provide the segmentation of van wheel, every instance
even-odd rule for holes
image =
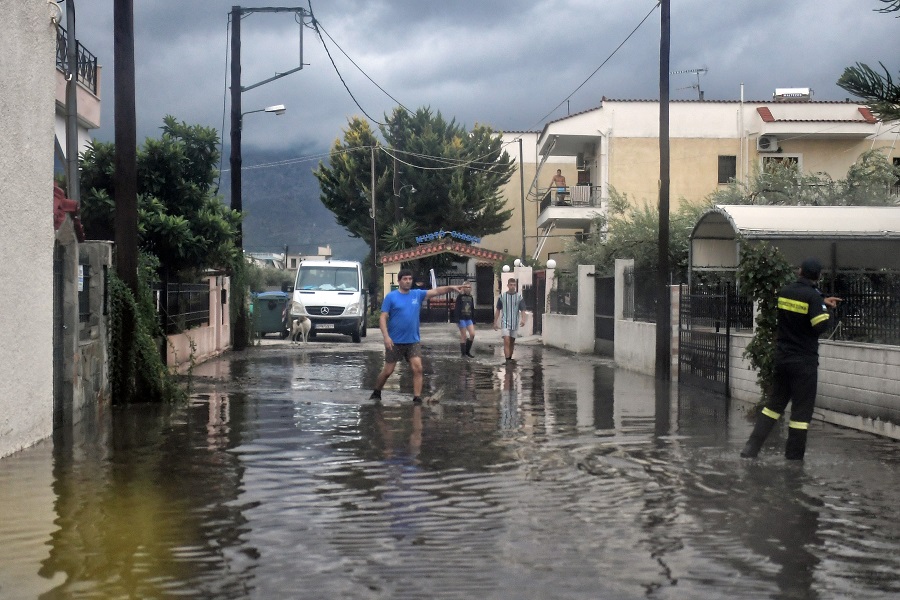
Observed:
[[[361,335],[359,329],[357,328],[351,335],[351,336],[353,343],[361,343]]]

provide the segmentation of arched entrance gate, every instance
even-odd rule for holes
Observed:
[[[391,291],[392,285],[396,285],[397,277],[403,263],[445,253],[451,253],[466,259],[465,272],[454,272],[436,273],[436,285],[459,285],[468,278],[474,281],[473,294],[475,298],[477,323],[490,323],[493,317],[494,285],[494,265],[506,258],[504,254],[452,239],[448,231],[446,236],[414,247],[384,254],[378,258],[382,266],[383,282],[382,294],[378,301]],[[421,318],[423,322],[449,322],[452,318],[453,298],[448,294],[430,299],[423,308]],[[424,284],[428,284],[428,273],[417,273],[416,277],[422,277]]]

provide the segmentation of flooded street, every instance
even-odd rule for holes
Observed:
[[[894,441],[814,422],[805,463],[787,463],[782,456],[785,433],[776,429],[757,461],[737,457],[751,428],[746,406],[693,388],[672,389],[644,376],[616,369],[598,357],[575,356],[534,345],[518,344],[515,363],[505,365],[497,333],[479,329],[474,359],[460,358],[455,330],[449,325],[425,325],[425,392],[439,401],[413,406],[411,373],[401,364],[388,382],[381,405],[367,399],[383,361],[380,333],[372,329],[362,345],[324,335],[304,347],[273,339],[245,352],[230,354],[195,368],[190,405],[117,408],[90,427],[0,460],[0,599],[57,598],[574,598],[897,598],[900,592],[900,524],[896,518],[900,455]]]

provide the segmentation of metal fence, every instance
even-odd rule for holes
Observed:
[[[727,326],[733,331],[752,331],[754,323],[754,307],[752,298],[741,293],[739,289],[733,282],[725,280],[703,282],[693,281],[689,291],[693,307],[691,313],[692,322],[695,326],[710,328],[717,331],[722,330]]]
[[[210,295],[209,283],[171,283],[153,289],[158,312],[166,334],[178,333],[192,328],[210,324],[210,313],[209,309]]]
[[[561,273],[560,276],[554,278],[553,288],[549,294],[550,306],[550,312],[567,315],[576,315],[578,307],[578,287],[577,278],[573,277],[571,273]]]
[[[843,271],[834,275],[823,273],[820,289],[830,296],[836,296],[842,299],[835,311],[834,327],[825,337],[838,340],[895,345],[900,345],[900,272],[875,272]]]
[[[623,299],[623,317],[631,320],[656,323],[656,308],[658,297],[656,290],[656,281],[657,275],[656,271],[635,270],[632,266],[624,268],[623,277],[624,282]]]
[[[98,64],[97,57],[90,52],[78,41],[76,45],[77,67],[77,81],[86,86],[92,93],[96,95],[98,91],[98,81],[97,74]],[[57,25],[56,67],[65,73],[68,73],[68,32],[62,27]]]

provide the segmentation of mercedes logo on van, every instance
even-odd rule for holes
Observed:
[[[329,307],[325,306],[323,306],[320,311],[321,314],[324,315],[328,315],[329,313]]]

